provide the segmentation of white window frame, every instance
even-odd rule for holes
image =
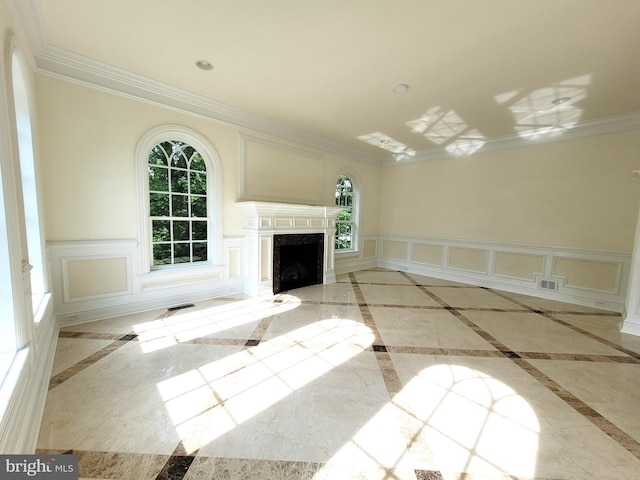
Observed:
[[[39,189],[36,146],[34,140],[36,134],[34,120],[35,116],[34,112],[33,91],[28,65],[15,37],[12,41],[10,61],[12,88],[21,183],[22,201],[25,224],[28,260],[31,266],[29,274],[32,304],[32,313],[36,324],[42,319],[49,288],[47,279],[46,262],[46,252],[43,235],[44,231],[39,196]]]
[[[151,130],[141,138],[136,149],[137,177],[138,188],[141,255],[141,268],[143,274],[161,272],[181,271],[187,269],[214,267],[222,264],[222,232],[223,228],[222,219],[222,171],[220,158],[215,149],[204,136],[186,127],[178,125],[162,125]],[[207,172],[207,201],[208,231],[207,238],[209,259],[205,262],[173,264],[153,267],[152,235],[149,199],[149,179],[148,172],[150,151],[163,141],[182,141],[197,150],[204,160]]]
[[[334,237],[334,252],[337,256],[343,253],[351,253],[359,251],[359,221],[360,199],[360,182],[357,175],[352,170],[343,170],[337,174],[333,183],[334,203],[335,201],[335,196],[338,179],[343,176],[347,177],[351,182],[353,194],[352,201],[352,215],[350,223],[351,225],[351,248],[347,249],[337,249],[335,243],[335,234]]]

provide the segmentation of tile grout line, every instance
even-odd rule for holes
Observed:
[[[50,390],[65,382],[84,370],[107,356],[117,350],[131,341],[137,340],[137,335],[134,332],[120,335],[118,339],[94,353],[83,359],[54,376],[50,380],[48,390]],[[58,335],[59,338],[80,338],[84,339],[91,338],[86,332],[65,332],[62,336]],[[155,320],[166,318],[173,315],[174,311],[167,310],[160,315]],[[105,339],[104,336],[118,335],[116,334],[106,334],[96,333],[96,339]]]
[[[250,335],[248,339],[245,344],[245,349],[253,346],[257,346],[262,340],[264,335],[270,326],[272,322],[276,315],[271,315],[260,320],[258,324]]]
[[[521,306],[532,312],[540,315],[558,324],[566,327],[574,331],[606,345],[634,358],[640,361],[640,354],[608,340],[563,320],[556,318],[553,314],[572,314],[574,313],[558,312],[548,312],[530,307],[499,292],[492,289],[487,289],[488,291],[501,298],[506,299]],[[601,315],[604,316],[614,316],[612,315]]]
[[[198,453],[198,449],[190,454],[187,453],[182,441],[180,441],[164,465],[162,469],[157,475],[155,480],[182,480],[185,476]]]
[[[116,340],[103,348],[78,362],[52,377],[50,380],[48,389],[50,390],[60,385],[107,356],[128,343],[131,340]]]
[[[448,305],[435,294],[424,287],[419,287],[422,291],[441,304],[448,307],[448,310],[475,332],[500,351],[515,364],[530,375],[581,415],[617,443],[640,460],[640,442],[625,432],[612,422],[549,377],[515,352],[509,350],[507,346],[494,337],[454,308]],[[405,272],[398,272],[412,280]]]
[[[349,276],[365,325],[373,330],[375,338],[373,348],[383,381],[389,395],[390,402],[393,408],[398,425],[406,445],[406,452],[413,456],[414,446],[422,428],[422,423],[393,400],[403,387],[402,382],[392,361],[387,349],[382,339],[354,273],[350,271]],[[443,478],[439,471],[429,471],[429,477],[421,476],[421,470],[413,469],[417,479],[430,479],[437,480]],[[433,463],[434,455],[429,446],[424,444],[424,453]]]
[[[610,424],[619,431],[607,430],[595,422],[611,423],[590,407],[569,392],[565,390],[542,372],[525,360],[531,356],[534,360],[536,355],[543,355],[535,352],[511,352],[495,338],[497,345],[501,345],[507,350],[494,352],[494,356],[506,356],[539,381],[582,415],[590,420],[604,432],[637,457],[640,458],[632,449],[637,449],[638,442],[631,438],[632,441],[627,448],[623,443],[627,440],[629,436],[613,424]],[[396,410],[402,408],[393,402],[393,396],[402,389],[402,384],[396,370],[393,365],[389,352],[394,352],[393,346],[388,347],[384,344],[371,313],[357,281],[354,274],[350,273],[351,283],[354,289],[358,304],[353,306],[359,307],[366,325],[371,328],[375,335],[375,341],[373,347],[386,387],[391,397],[392,403]],[[186,475],[198,451],[188,456],[182,445],[181,441],[170,456],[164,455],[157,455],[157,457],[168,458],[163,468],[155,479],[182,479]],[[274,317],[272,315],[261,320],[258,326],[254,330],[245,344],[245,348],[252,346],[249,342],[253,341],[259,343]],[[103,350],[107,349],[112,345],[119,344],[99,358],[88,364],[72,374],[78,373],[89,366],[127,343],[136,338],[124,338],[132,335],[122,335],[111,344],[103,348]],[[420,480],[439,480],[444,478],[441,472],[428,470],[415,470],[416,477]],[[466,309],[445,308],[445,309],[458,314],[455,316],[465,323],[463,318],[476,327],[472,329],[476,332],[476,328],[488,335],[490,338],[494,338],[457,311]],[[91,338],[86,336],[82,337],[83,333],[79,331],[79,334],[70,335],[65,338]],[[457,478],[461,478],[469,479],[473,478],[470,474],[460,473]],[[56,377],[89,359],[92,355],[81,361],[72,367],[70,367]],[[602,361],[610,361],[609,358],[624,358],[622,357],[592,356],[602,358]],[[171,465],[178,469],[176,476],[172,476]],[[404,431],[402,423],[400,423],[401,430],[406,440],[410,439]],[[447,353],[433,353],[436,354],[451,355],[453,350],[446,350]],[[180,465],[185,465],[188,460],[185,470],[180,474]],[[427,294],[432,293],[426,291],[426,287],[417,284]],[[499,478],[517,479],[520,477],[508,476]],[[137,455],[122,452],[120,455]],[[192,340],[180,343],[190,343],[195,341]],[[506,352],[517,356],[504,355]],[[164,318],[168,315],[163,314],[160,318]],[[235,341],[233,340],[220,339],[223,341]],[[414,353],[424,353],[421,350]],[[99,452],[86,452],[89,453],[101,453]],[[166,476],[160,476],[165,472]],[[463,350],[466,352],[472,352],[468,350]],[[552,320],[563,321],[551,318]],[[593,416],[594,420],[588,417]],[[406,433],[413,433],[414,430]],[[325,302],[315,302],[321,304]],[[525,307],[530,311],[530,307]],[[91,335],[87,331],[86,335]],[[118,335],[113,335],[115,339]],[[405,347],[395,347],[398,349]],[[410,447],[406,450],[410,452]],[[478,288],[476,287],[466,287],[469,288]],[[67,380],[63,379],[60,383]],[[174,457],[173,465],[171,462]],[[326,302],[332,304],[335,302]],[[207,337],[201,337],[203,340]],[[245,340],[236,340],[240,342]],[[445,349],[440,350],[445,352]],[[241,345],[241,343],[236,344]]]

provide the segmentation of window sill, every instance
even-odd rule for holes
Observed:
[[[352,255],[361,253],[358,250],[354,249],[343,249],[339,250],[334,250],[334,253],[335,257]]]
[[[190,265],[156,269],[139,275],[144,289],[170,287],[180,284],[195,283],[214,280],[223,280],[225,270],[224,266],[216,266],[207,264],[198,266]]]
[[[39,325],[44,317],[48,307],[51,300],[51,293],[46,293],[42,298],[37,308],[36,312],[34,312],[34,321],[36,325]]]

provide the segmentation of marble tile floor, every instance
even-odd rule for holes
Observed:
[[[378,479],[382,480],[621,479],[640,478],[640,338],[619,333],[619,314],[386,270],[378,269],[342,275],[337,284],[306,287],[265,299],[236,296],[208,300],[183,309],[146,312],[61,329],[36,453],[72,453],[79,456],[80,479]]]

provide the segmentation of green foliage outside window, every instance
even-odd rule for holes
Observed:
[[[347,250],[353,248],[353,206],[354,194],[353,185],[350,179],[343,175],[338,178],[336,185],[335,198],[335,205],[344,208],[337,216],[336,221],[335,248],[338,250]]]
[[[148,178],[149,182],[149,209],[151,218],[153,261],[154,266],[208,261],[207,241],[208,229],[207,174],[204,159],[194,148],[180,141],[165,141],[155,146],[149,154]]]

